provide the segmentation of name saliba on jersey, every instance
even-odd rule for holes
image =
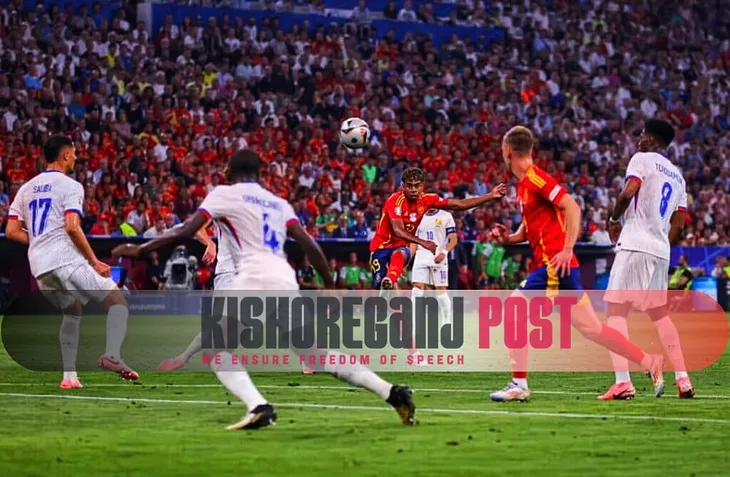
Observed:
[[[316,296],[290,296],[227,296],[203,297],[201,311],[201,341],[203,349],[235,349],[241,346],[248,352],[321,349],[354,350],[410,349],[415,335],[415,346],[420,349],[459,349],[464,343],[464,299],[456,296],[452,303],[452,324],[439,325],[439,304],[435,297],[420,297],[414,300],[407,297]],[[417,329],[413,334],[414,323]]]

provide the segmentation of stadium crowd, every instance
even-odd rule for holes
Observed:
[[[0,224],[5,225],[8,205],[22,183],[43,169],[40,145],[50,133],[71,134],[79,157],[74,176],[85,186],[84,225],[89,234],[153,237],[189,216],[210,190],[225,181],[225,161],[238,148],[253,148],[265,159],[265,186],[291,201],[308,232],[315,237],[371,238],[385,198],[399,187],[400,174],[409,164],[424,168],[429,175],[428,189],[447,197],[483,194],[500,181],[509,180],[510,194],[501,202],[457,217],[460,239],[489,243],[483,233],[495,220],[514,228],[522,221],[512,179],[508,178],[501,159],[500,137],[512,124],[528,124],[539,138],[536,161],[565,185],[583,208],[582,241],[606,242],[605,221],[623,181],[623,174],[645,118],[667,117],[679,130],[669,152],[687,178],[690,202],[685,245],[728,245],[730,241],[730,110],[728,105],[730,54],[726,1],[554,1],[502,0],[483,8],[483,2],[458,2],[464,14],[478,12],[479,24],[504,27],[507,40],[487,46],[477,39],[455,37],[436,48],[414,23],[414,33],[397,42],[392,32],[380,37],[354,14],[352,24],[299,26],[283,32],[274,14],[261,24],[227,16],[222,19],[188,18],[176,25],[169,16],[161,30],[149,34],[145,24],[136,20],[132,3],[125,3],[111,19],[101,14],[101,4],[77,10],[53,6],[26,12],[13,0],[0,8],[0,151]],[[374,131],[369,149],[355,153],[337,144],[340,121],[351,116],[363,117]],[[396,8],[416,8],[398,0]]]

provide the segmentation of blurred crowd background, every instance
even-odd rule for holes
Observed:
[[[501,135],[514,124],[528,125],[540,140],[534,160],[564,184],[583,209],[581,241],[609,245],[606,223],[644,120],[654,117],[668,118],[679,131],[668,155],[683,169],[689,191],[689,210],[684,245],[729,245],[730,123],[728,68],[730,64],[730,1],[586,0],[429,2],[405,0],[377,2],[385,7],[371,10],[367,0],[356,2],[279,0],[260,3],[209,0],[201,4],[272,10],[263,21],[225,15],[221,20],[193,16],[176,23],[170,15],[157,32],[137,20],[137,2],[95,3],[78,8],[13,1],[0,5],[0,227],[5,227],[8,205],[21,184],[43,169],[41,146],[48,134],[72,135],[79,155],[74,177],[85,186],[84,227],[89,234],[154,237],[188,217],[211,189],[224,182],[225,161],[239,148],[254,148],[265,159],[264,186],[290,201],[308,232],[315,238],[370,239],[385,198],[399,187],[403,168],[416,165],[429,172],[428,190],[450,198],[483,194],[503,180],[511,189],[504,201],[456,216],[459,239],[476,241],[470,256],[452,257],[463,272],[465,287],[512,287],[527,266],[521,256],[507,258],[483,233],[496,221],[514,229],[522,221],[513,180],[506,175],[500,152]],[[437,46],[427,38],[429,24],[501,28],[505,39],[495,42],[455,35]],[[356,153],[338,145],[339,122],[354,115],[367,120],[373,132],[370,148]],[[275,11],[344,15],[352,21],[281,28]],[[413,23],[413,32],[398,41],[394,32],[376,32],[370,22],[382,18]],[[349,263],[332,264],[350,287],[367,284]],[[299,277],[310,283],[304,263]]]

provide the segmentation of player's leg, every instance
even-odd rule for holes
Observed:
[[[52,305],[62,311],[62,319],[59,334],[63,371],[63,376],[60,385],[60,389],[74,389],[83,387],[77,375],[76,364],[78,350],[80,323],[82,311],[81,304],[72,293],[66,290],[61,276],[67,275],[56,269],[38,278],[37,282],[39,289]]]
[[[381,288],[386,290],[395,288],[398,281],[405,267],[410,260],[410,250],[406,247],[400,247],[393,250],[390,255],[390,259],[387,264],[387,272],[381,283]]]
[[[228,430],[258,429],[274,423],[277,417],[275,409],[257,389],[245,367],[231,354],[231,350],[223,350],[215,352],[210,364],[212,370],[218,379],[228,391],[242,401],[246,406],[248,412],[237,422],[225,428]]]
[[[512,380],[501,390],[490,394],[490,399],[494,401],[503,402],[515,401],[524,402],[530,399],[530,390],[528,385],[527,376],[528,349],[525,347],[520,349],[511,349],[508,351],[512,367]],[[545,290],[548,284],[546,267],[542,267],[534,271],[519,285],[513,296],[519,296],[523,290]],[[527,323],[515,323],[515,329],[522,329],[527,326]],[[515,316],[514,319],[518,321],[527,321],[527,316]]]
[[[202,335],[199,331],[195,336],[185,350],[177,356],[171,358],[167,358],[158,365],[157,369],[161,371],[172,371],[184,367],[192,358],[196,354],[202,350]],[[217,274],[214,279],[214,290],[221,290],[230,289],[236,274],[232,272]],[[220,326],[225,326],[228,320],[223,320]]]
[[[452,308],[450,297],[448,295],[448,279],[449,281],[448,267],[442,266],[438,266],[431,269],[431,281],[436,291],[436,298],[438,302],[441,324],[451,324]]]
[[[639,364],[648,371],[654,384],[656,396],[662,396],[664,384],[662,375],[663,363],[663,356],[647,354],[620,332],[600,321],[587,295],[584,295],[574,308],[571,317],[572,325],[586,338],[599,344],[609,350]],[[583,290],[580,280],[580,268],[571,269],[570,275],[560,278],[560,288],[568,290]]]
[[[648,311],[649,316],[657,332],[658,336],[675,372],[675,383],[677,387],[679,398],[685,399],[694,397],[694,389],[687,372],[678,331],[669,315],[669,308],[667,302],[667,297],[669,261],[654,257],[656,264],[650,285],[651,301],[650,305],[654,305]]]
[[[127,301],[112,279],[108,277],[101,277],[89,264],[83,264],[73,270],[68,278],[68,283],[83,305],[90,300],[101,302],[107,311],[106,328],[106,345],[105,352],[97,362],[98,366],[118,374],[122,379],[135,381],[139,379],[139,375],[125,364],[121,357],[121,349],[126,335],[129,312]]]
[[[413,310],[414,314],[412,322],[413,326],[412,333],[412,341],[409,353],[417,359],[420,353],[416,348],[416,326],[417,322],[415,312],[416,314],[416,304],[418,299],[424,297],[424,291],[430,288],[431,282],[429,267],[419,263],[413,265],[412,276],[413,287],[411,291],[411,295],[413,306]]]
[[[649,283],[644,279],[636,277],[638,274],[647,275],[646,267],[637,267],[635,253],[631,251],[619,251],[616,255],[611,270],[605,299],[607,303],[607,325],[616,330],[628,338],[628,330],[627,317],[631,309],[631,297],[627,296],[628,291],[634,289],[639,290],[642,283],[645,288]],[[598,400],[623,400],[634,399],[636,392],[630,377],[628,359],[616,353],[609,352],[615,372],[615,383],[603,394],[598,396]]]

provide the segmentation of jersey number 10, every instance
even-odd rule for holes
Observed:
[[[40,236],[45,230],[49,212],[51,208],[52,200],[51,198],[40,198],[32,200],[29,204],[30,211],[32,217],[31,232],[33,236]]]

